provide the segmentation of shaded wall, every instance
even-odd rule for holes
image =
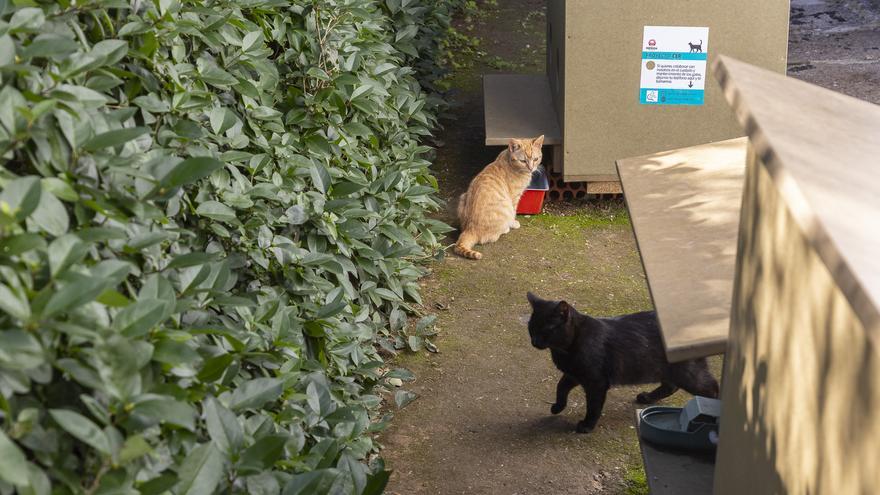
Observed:
[[[871,494],[880,493],[880,369],[878,351],[829,272],[795,222],[765,167],[757,163],[750,149],[739,240],[730,335],[723,380],[723,412],[715,479],[715,494]]]
[[[561,129],[564,121],[564,110],[565,94],[564,90],[565,70],[565,38],[566,20],[565,16],[566,6],[566,0],[547,0],[547,45],[546,54],[547,58],[546,69],[554,104]]]

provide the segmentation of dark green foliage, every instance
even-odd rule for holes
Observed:
[[[438,205],[423,140],[435,126],[435,102],[421,90],[441,74],[432,61],[456,0],[84,0],[0,0],[0,421],[0,493],[187,493],[380,493],[388,478],[370,436],[385,422],[376,422],[383,363],[376,349],[430,346],[432,318],[423,319],[407,336],[407,301],[418,301],[419,261],[437,253],[437,236],[448,228],[424,216]]]

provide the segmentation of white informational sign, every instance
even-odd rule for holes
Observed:
[[[644,26],[641,66],[640,103],[650,105],[703,105],[706,75],[707,57],[709,46],[709,27]]]

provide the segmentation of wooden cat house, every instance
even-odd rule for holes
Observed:
[[[717,54],[721,53],[779,73],[785,73],[787,52],[789,1],[742,0],[737,2],[674,0],[663,2],[636,0],[622,2],[611,0],[547,0],[547,73],[531,75],[486,75],[484,79],[486,145],[506,145],[509,139],[545,135],[545,144],[553,147],[552,171],[562,174],[566,182],[588,182],[587,192],[620,192],[614,163],[617,159],[724,140],[744,135],[710,70]]]

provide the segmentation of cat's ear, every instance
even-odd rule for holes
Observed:
[[[569,319],[571,307],[567,302],[563,300],[558,303],[557,307],[557,311],[564,319],[566,321]]]
[[[511,139],[509,143],[509,153],[513,153],[521,149],[521,145],[519,141],[514,139]]]
[[[534,148],[541,148],[543,145],[545,137],[546,136],[542,135],[533,140],[532,143]]]
[[[537,296],[530,292],[527,292],[527,298],[531,306],[534,308],[536,305],[540,300]]]

